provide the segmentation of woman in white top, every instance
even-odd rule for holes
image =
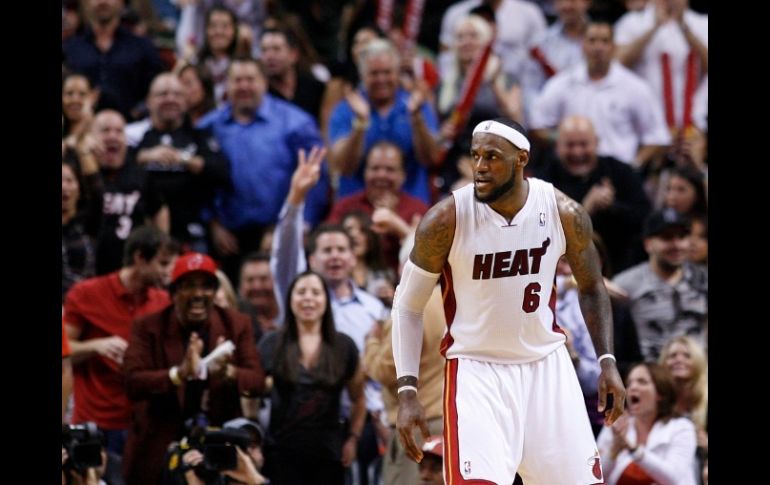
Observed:
[[[603,428],[597,440],[607,485],[696,485],[695,462],[696,435],[693,423],[687,418],[679,417],[675,414],[676,394],[673,382],[668,370],[656,363],[642,363],[631,368],[627,380],[627,413],[622,416],[610,427]]]

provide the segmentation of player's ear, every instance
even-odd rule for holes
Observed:
[[[526,166],[528,164],[529,160],[529,151],[525,150],[519,150],[516,155],[516,167],[518,168],[522,168]]]

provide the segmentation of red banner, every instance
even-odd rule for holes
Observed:
[[[664,107],[665,111],[666,121],[672,133],[676,134],[680,128],[685,134],[692,126],[692,115],[694,94],[697,87],[698,75],[698,71],[697,54],[692,50],[690,50],[687,57],[684,90],[684,97],[682,123],[681,126],[677,126],[675,115],[675,106],[673,96],[673,83],[670,59],[668,53],[661,53],[661,63],[663,83]]]
[[[394,0],[378,0],[377,5],[376,24],[383,32],[387,34],[390,29],[392,21],[392,16]]]
[[[410,0],[408,4],[404,20],[403,31],[407,48],[412,47],[415,43],[420,30],[422,16],[425,0]]]
[[[697,56],[693,50],[690,50],[687,58],[685,91],[684,92],[684,102],[683,127],[687,131],[691,125],[692,127],[692,118],[693,100],[697,82],[698,75]]]
[[[537,47],[533,47],[530,51],[530,56],[538,62],[542,68],[544,72],[547,79],[555,75],[557,71],[550,63],[543,52]]]

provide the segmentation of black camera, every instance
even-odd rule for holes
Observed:
[[[224,428],[216,430],[207,430],[204,436],[202,446],[204,458],[204,465],[207,469],[217,471],[237,469],[237,455],[236,446],[240,447],[244,450],[248,447],[251,440],[249,432],[245,430],[232,428]]]
[[[69,466],[78,471],[82,471],[92,467],[98,467],[102,465],[102,460],[103,434],[92,421],[84,424],[62,426],[62,445],[66,450],[68,455],[68,459],[64,466]]]

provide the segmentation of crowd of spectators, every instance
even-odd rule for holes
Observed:
[[[150,484],[159,483],[337,483],[346,485],[440,483],[442,358],[437,347],[446,325],[438,289],[426,314],[422,387],[432,437],[424,447],[429,459],[420,467],[407,459],[395,433],[395,371],[390,350],[390,305],[415,229],[430,206],[470,181],[470,134],[479,121],[505,115],[527,127],[534,144],[526,175],[543,179],[583,205],[591,217],[612,304],[616,358],[628,384],[628,415],[605,430],[596,412],[596,357],[587,335],[568,264],[558,268],[556,322],[563,327],[598,440],[607,483],[707,484],[708,419],[708,12],[706,2],[691,0],[311,0],[62,0],[62,423],[68,437],[93,422],[91,437],[101,445],[101,466],[86,466],[63,446],[62,483]],[[213,445],[224,434],[237,450],[228,466],[215,463]]]

